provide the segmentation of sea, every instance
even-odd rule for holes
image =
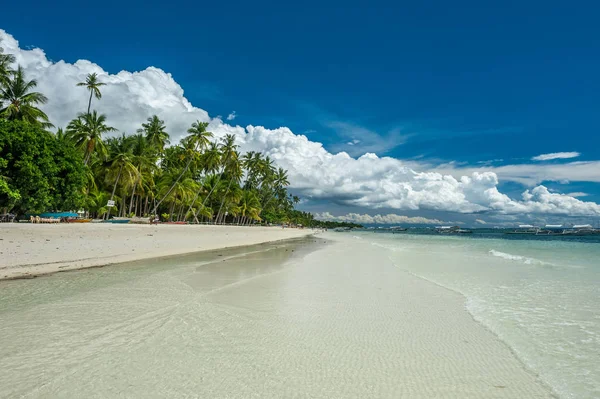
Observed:
[[[459,293],[465,297],[466,308],[475,319],[491,331],[507,345],[527,368],[553,389],[560,398],[600,398],[600,235],[563,237],[551,236],[508,235],[492,230],[480,230],[468,235],[436,235],[419,229],[395,233],[388,230],[351,231],[347,233],[386,250],[396,266],[420,277]]]

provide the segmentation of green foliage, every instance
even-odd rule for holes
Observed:
[[[76,84],[89,91],[87,112],[81,113],[69,123],[65,130],[60,129],[53,135],[43,129],[51,126],[46,115],[37,106],[45,104],[47,99],[43,94],[33,91],[37,84],[35,80],[28,81],[21,67],[13,68],[15,56],[3,53],[0,47],[0,206],[20,213],[78,209],[82,206],[93,217],[162,215],[164,220],[223,223],[246,225],[258,223],[288,223],[314,226],[324,222],[315,221],[311,214],[294,210],[300,199],[288,193],[289,179],[285,170],[276,167],[270,158],[258,152],[239,153],[235,135],[229,134],[216,141],[208,130],[209,122],[195,121],[187,131],[188,135],[172,146],[165,123],[156,115],[149,117],[133,136],[106,137],[115,130],[107,121],[107,116],[91,109],[92,99],[101,100],[100,88],[105,85],[96,74],[89,74],[84,81]],[[112,199],[116,206],[106,207]]]
[[[49,121],[48,116],[36,106],[47,102],[47,98],[42,93],[31,91],[38,85],[36,80],[27,81],[23,68],[20,65],[17,70],[1,71],[5,75],[0,78],[0,116],[7,119],[24,121],[47,128],[53,126]],[[0,59],[0,64],[6,62]],[[4,65],[1,69],[7,69]]]
[[[33,212],[41,212],[49,210],[70,210],[75,209],[83,205],[85,201],[83,190],[86,181],[85,172],[81,157],[73,147],[61,141],[38,125],[20,121],[11,121],[0,119],[0,174],[2,182],[0,201],[0,207],[10,207],[18,213]]]

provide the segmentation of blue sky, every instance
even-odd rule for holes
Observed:
[[[599,5],[595,3],[442,1],[400,3],[396,2],[198,2],[105,2],[94,6],[79,2],[31,2],[24,10],[23,5],[13,1],[3,5],[0,27],[18,40],[21,48],[37,47],[43,49],[50,60],[72,63],[80,59],[91,60],[111,75],[123,71],[141,71],[152,65],[170,73],[193,105],[224,119],[234,110],[236,117],[231,123],[276,128],[283,126],[324,145],[329,152],[345,151],[355,158],[369,151],[436,169],[449,164],[454,168],[500,167],[504,165],[541,164],[530,159],[542,153],[579,152],[578,157],[541,162],[560,165],[574,161],[595,161],[600,159],[600,78]],[[600,183],[576,176],[567,180],[535,182],[562,193],[586,193],[585,201],[600,202]],[[518,197],[528,186],[500,176],[498,189],[511,197]],[[334,211],[335,197],[306,203],[307,209]],[[346,204],[348,211],[371,214],[384,211],[406,214],[384,206],[375,211]],[[421,215],[433,212],[422,208]]]

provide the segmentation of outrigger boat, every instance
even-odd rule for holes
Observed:
[[[114,218],[102,221],[105,223],[124,224],[129,223],[131,219],[132,218],[115,217]]]
[[[511,234],[530,235],[535,235],[539,232],[539,228],[532,225],[526,225],[528,224],[524,225],[519,225],[519,228],[512,231],[505,232],[505,234]]]
[[[474,232],[471,230],[465,229],[461,229],[459,226],[441,226],[436,228],[436,231],[441,234],[471,234]]]

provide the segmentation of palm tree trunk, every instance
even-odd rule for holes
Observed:
[[[222,199],[218,213],[217,220],[218,221],[220,214],[221,216],[221,211],[230,189],[231,183],[233,180],[233,178],[231,178],[227,187],[225,194]]]
[[[90,90],[90,94],[89,101],[88,105],[87,114],[90,114],[91,104],[93,92],[93,90]]]
[[[134,183],[133,189],[129,206],[129,213],[133,212],[132,211],[133,203],[135,195],[135,192],[137,184],[137,179]]]
[[[111,196],[110,200],[112,201],[114,197],[114,195],[116,191],[117,185],[120,178],[121,173],[123,166],[122,164],[121,166],[118,173],[117,178],[114,185]],[[109,207],[109,211],[104,215],[108,216],[110,214],[110,210],[111,210]]]
[[[176,180],[172,185],[168,191],[159,202],[155,204],[155,206],[153,210],[153,214],[155,214],[159,205],[165,200],[177,184],[188,169],[190,164],[191,164],[192,158],[190,158],[186,164],[186,165],[181,173]]]
[[[174,199],[170,209],[169,217],[169,221],[173,221],[173,214],[175,206],[175,201],[176,203],[175,199]]]

